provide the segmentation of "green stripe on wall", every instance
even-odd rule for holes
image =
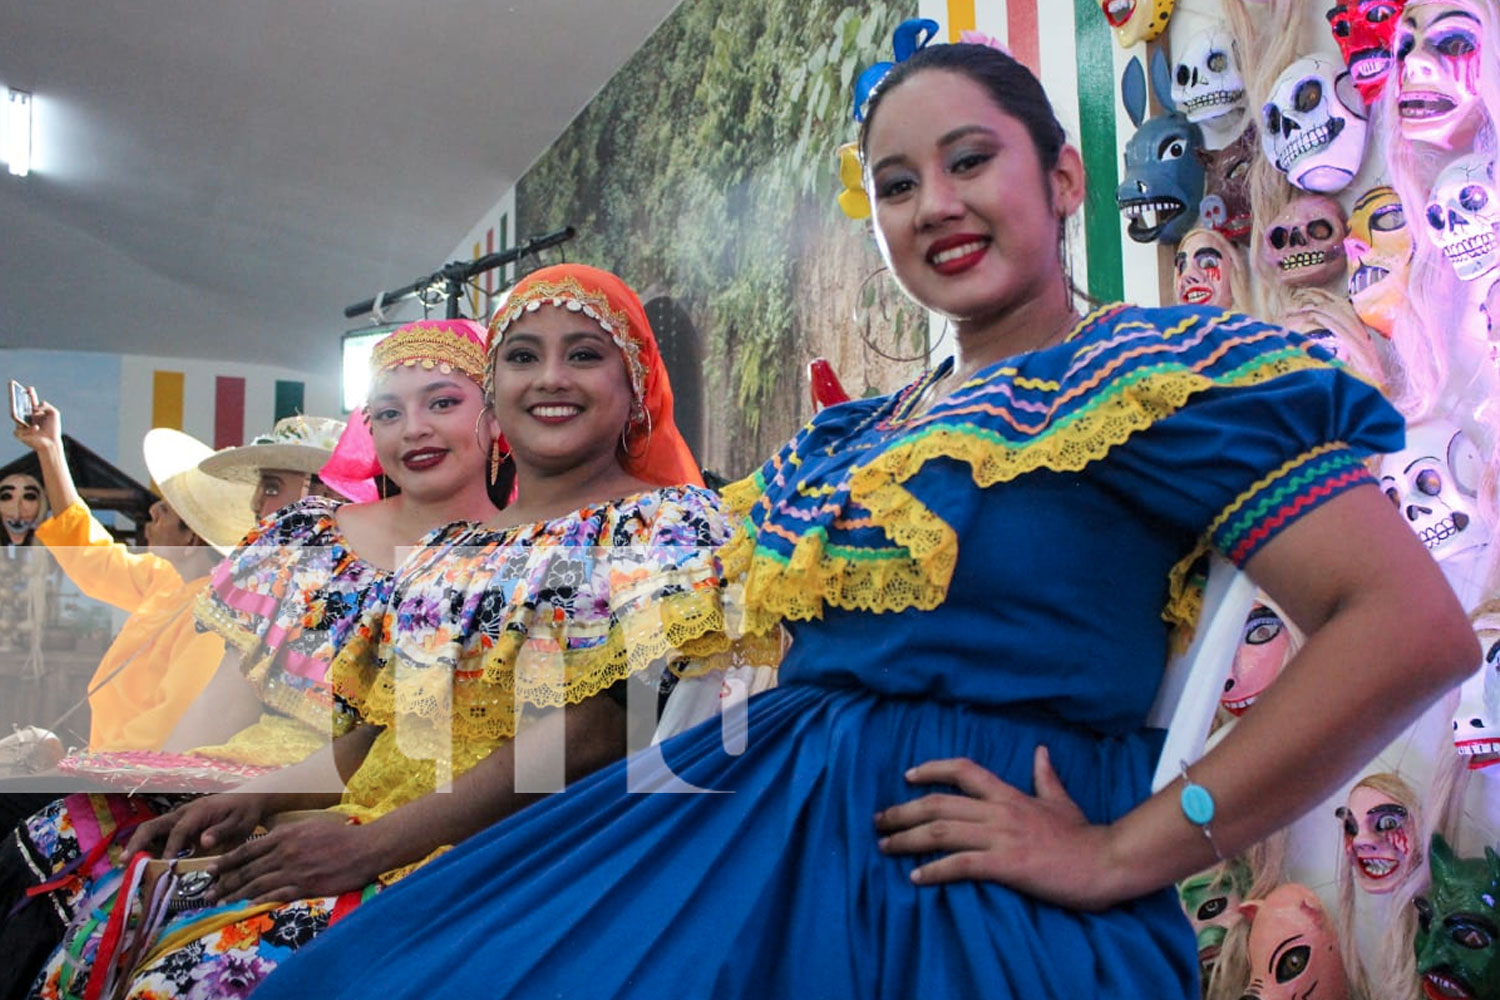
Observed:
[[[1114,78],[1113,35],[1097,0],[1074,0],[1077,37],[1076,56],[1082,153],[1089,181],[1084,217],[1089,292],[1095,298],[1108,303],[1124,299],[1123,266],[1119,214],[1114,195],[1119,184],[1118,142],[1116,135],[1116,84]]]
[[[278,421],[286,417],[293,416],[303,413],[304,399],[304,383],[299,381],[277,380],[275,384],[275,401],[274,420]]]

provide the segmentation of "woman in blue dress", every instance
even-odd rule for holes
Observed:
[[[472,995],[517,997],[1196,997],[1195,943],[1170,883],[1260,839],[1320,800],[1478,661],[1472,633],[1436,568],[1365,472],[1365,457],[1401,444],[1401,419],[1376,392],[1275,327],[1208,309],[1104,306],[1080,318],[1062,259],[1063,226],[1085,197],[1084,172],[1033,75],[1003,52],[963,44],[929,47],[896,67],[871,98],[860,142],[878,243],[907,293],[954,324],[958,356],[895,395],[827,408],[751,478],[725,491],[739,528],[721,554],[751,633],[793,632],[778,688],[751,698],[743,748],[709,723],[664,742],[655,772],[638,760],[604,770],[470,840],[363,908],[268,979],[257,998]],[[1311,637],[1260,708],[1189,770],[1218,807],[1210,825],[1184,811],[1181,779],[1154,796],[1148,788],[1160,738],[1144,724],[1168,654],[1169,619],[1191,618],[1187,568],[1210,546],[1244,568]]]

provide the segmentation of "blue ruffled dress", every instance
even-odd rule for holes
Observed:
[[[1029,792],[1034,746],[1044,742],[1068,791],[1093,822],[1111,822],[1147,797],[1160,734],[1143,726],[1168,654],[1170,621],[1194,610],[1186,567],[1210,545],[1242,565],[1286,525],[1331,497],[1370,481],[1362,459],[1402,444],[1402,419],[1374,390],[1279,328],[1211,310],[1106,307],[1091,315],[1058,346],[991,366],[924,413],[916,413],[928,377],[895,396],[834,406],[820,414],[755,476],[725,491],[741,527],[721,556],[743,590],[746,628],[763,631],[785,620],[795,635],[776,689],[751,698],[744,752],[712,722],[665,742],[661,755],[611,767],[484,831],[371,902],[268,978],[256,999],[462,996],[631,998],[1197,997],[1195,940],[1170,888],[1099,913],[1074,913],[984,881],[917,888],[907,878],[920,859],[883,856],[876,848],[873,814],[922,793],[905,784],[903,770],[927,759],[966,756]]]

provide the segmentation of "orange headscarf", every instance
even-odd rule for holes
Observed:
[[[700,469],[675,423],[670,382],[652,330],[637,294],[615,274],[582,264],[559,264],[540,269],[523,278],[510,290],[491,319],[485,380],[486,398],[493,398],[494,357],[507,329],[525,313],[549,304],[580,312],[594,320],[611,337],[624,356],[632,390],[631,422],[626,436],[624,468],[639,479],[661,486],[703,485]]]

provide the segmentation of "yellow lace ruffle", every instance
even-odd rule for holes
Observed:
[[[283,767],[300,762],[329,742],[326,723],[323,733],[295,719],[264,712],[257,722],[241,730],[223,744],[196,748],[189,752],[194,755],[260,766]]]
[[[933,424],[850,471],[849,499],[869,510],[874,522],[894,545],[888,552],[842,555],[817,526],[798,537],[788,560],[757,550],[755,525],[748,517],[763,495],[756,476],[730,485],[721,492],[724,507],[735,523],[734,534],[720,552],[727,579],[742,580],[746,633],[765,634],[780,620],[809,620],[821,616],[823,606],[878,612],[935,608],[945,597],[958,554],[957,534],[903,486],[929,461],[946,458],[967,463],[976,487],[984,488],[1043,469],[1074,473],[1178,409],[1193,395],[1221,385],[1252,386],[1300,370],[1327,367],[1300,351],[1264,358],[1255,366],[1217,380],[1170,364],[1132,376],[1132,385],[1099,395],[1098,401],[1063,417],[1031,438],[1014,443],[978,428]],[[1191,599],[1174,589],[1173,602]]]

